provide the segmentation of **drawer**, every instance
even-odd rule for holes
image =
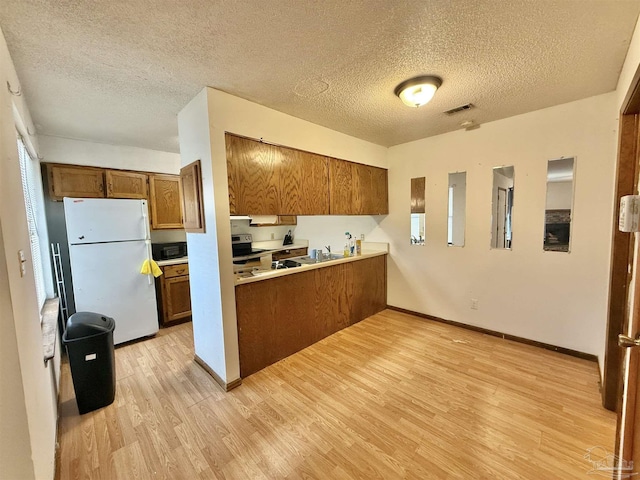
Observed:
[[[164,274],[165,278],[169,278],[186,275],[189,275],[189,268],[188,263],[182,263],[184,264],[179,264],[167,266],[162,267]]]
[[[288,258],[307,255],[308,248],[299,248],[295,249],[289,249],[273,253],[272,258],[274,261]]]

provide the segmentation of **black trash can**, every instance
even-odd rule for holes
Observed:
[[[111,318],[97,313],[87,312],[77,312],[68,319],[66,329],[61,339],[67,350],[79,414],[86,413],[111,404],[115,397],[115,365],[113,332],[115,328],[115,321]]]

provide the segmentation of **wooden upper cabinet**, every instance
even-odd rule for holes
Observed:
[[[64,197],[97,198],[105,198],[104,179],[103,170],[98,168],[70,166],[51,164],[47,164],[49,191],[50,197],[55,200],[60,200]]]
[[[353,198],[358,194],[354,192],[353,177],[353,163],[341,160],[329,158],[329,177],[330,191],[329,195],[330,201],[330,213],[334,215],[348,215],[354,213]]]
[[[182,215],[182,191],[180,177],[176,175],[149,175],[150,196],[151,226],[152,229],[174,229],[183,228]]]
[[[425,177],[421,177],[417,178],[411,178],[411,213],[425,213]]]
[[[201,165],[200,159],[180,169],[180,177],[182,185],[183,212],[184,214],[184,230],[190,233],[205,233],[205,225]]]
[[[388,197],[387,170],[328,157],[295,149],[267,144],[258,141],[226,134],[227,161],[230,213],[234,215],[279,215],[283,216],[298,215],[376,215],[388,213]]]
[[[280,200],[279,213],[283,215],[329,215],[329,192],[328,159],[323,156],[303,151],[280,147],[278,151],[279,157],[279,194]]]
[[[231,215],[278,215],[279,211],[279,163],[280,157],[276,152],[277,147],[257,141],[226,134],[227,165],[230,209]]]
[[[105,170],[106,190],[106,197],[111,198],[140,199],[148,199],[148,175],[144,174],[117,170]]]
[[[388,170],[382,168],[372,167],[368,167],[371,178],[370,191],[367,196],[370,200],[369,206],[370,210],[368,213],[372,215],[384,215],[389,213],[388,198]]]
[[[388,183],[387,170],[362,164],[335,159],[329,159],[330,200],[330,213],[334,215],[379,215],[388,213]]]

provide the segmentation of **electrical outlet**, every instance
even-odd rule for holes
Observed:
[[[363,241],[365,241],[365,235],[363,234],[360,235],[360,240]]]
[[[275,238],[275,233],[271,233],[271,240],[274,240]]]
[[[470,301],[470,308],[473,310],[478,310],[478,299],[473,299],[473,297]]]

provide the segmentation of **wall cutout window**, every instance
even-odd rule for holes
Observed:
[[[545,230],[543,247],[544,251],[570,252],[571,222],[574,191],[575,158],[562,158],[548,161],[547,176],[547,187],[545,213]]]
[[[464,246],[465,238],[466,208],[466,172],[449,173],[448,186],[448,216],[447,241],[449,246]]]
[[[410,221],[411,225],[410,236],[410,241],[411,245],[425,245],[425,177],[411,178],[411,217]]]
[[[491,248],[496,249],[511,249],[513,240],[513,231],[512,227],[514,196],[514,166],[493,167],[492,211],[491,240]]]

